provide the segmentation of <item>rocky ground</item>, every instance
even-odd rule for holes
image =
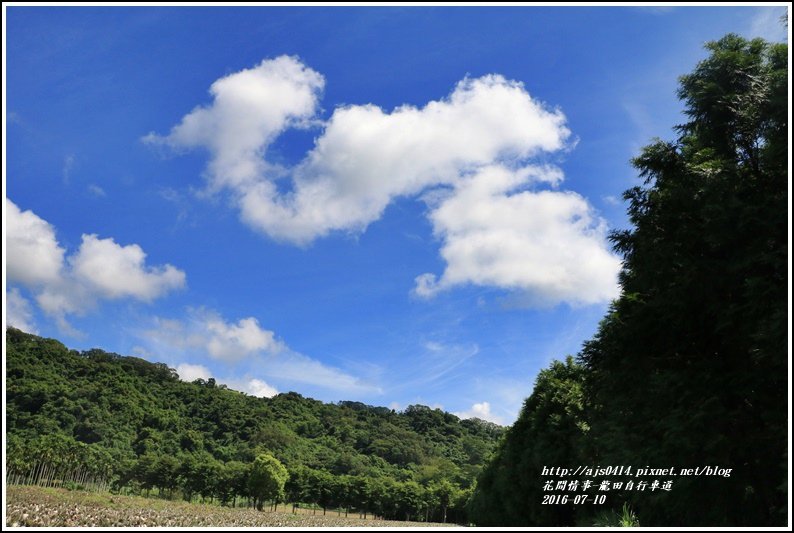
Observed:
[[[324,516],[319,511],[318,514],[262,511],[242,508],[232,509],[215,505],[195,504],[117,495],[25,486],[11,486],[6,489],[6,526],[18,527],[23,526],[49,527],[66,526],[138,527],[143,526],[174,527],[296,527],[421,527],[444,526],[444,524],[363,519],[351,516],[347,518],[330,512]]]

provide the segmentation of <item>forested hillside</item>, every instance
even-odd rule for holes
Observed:
[[[80,353],[69,349],[56,340],[44,339],[9,327],[7,331],[7,451],[9,474],[17,476],[46,475],[104,482],[110,488],[128,493],[147,493],[152,490],[171,498],[218,500],[230,505],[250,495],[252,464],[263,454],[271,454],[285,465],[290,476],[280,500],[344,507],[397,519],[466,521],[464,508],[475,479],[504,429],[479,419],[462,420],[451,414],[416,404],[400,412],[355,402],[322,403],[291,392],[270,398],[257,398],[229,389],[211,379],[182,382],[170,367],[95,349]]]
[[[661,468],[730,468],[730,476],[673,477],[672,491],[604,490],[607,509],[630,505],[642,526],[785,526],[787,519],[787,385],[789,360],[787,356],[788,202],[788,46],[729,35],[707,45],[710,54],[691,74],[681,77],[679,93],[688,122],[677,127],[679,138],[671,142],[656,140],[633,161],[644,183],[625,192],[632,229],[612,233],[613,246],[625,258],[620,278],[622,294],[612,305],[593,339],[586,343],[576,362],[556,363],[540,374],[531,397],[479,482],[471,514],[477,524],[546,526],[593,522],[593,505],[540,505],[544,494],[543,466],[606,465]]]

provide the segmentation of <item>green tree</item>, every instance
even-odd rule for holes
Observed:
[[[228,484],[231,491],[232,499],[232,506],[236,507],[237,498],[246,494],[246,490],[248,483],[248,478],[249,470],[246,464],[240,461],[230,461],[225,464],[224,471],[224,483]]]
[[[688,121],[677,128],[679,137],[673,142],[658,141],[644,149],[634,163],[645,183],[625,192],[632,229],[614,233],[611,239],[625,260],[620,279],[622,291],[593,340],[587,343],[580,357],[589,370],[587,390],[592,409],[593,436],[600,464],[703,466],[732,468],[731,477],[676,478],[673,491],[634,498],[632,504],[643,525],[758,526],[785,525],[787,506],[787,338],[788,122],[788,46],[729,35],[707,45],[710,55],[680,81],[679,97],[683,100]]]
[[[237,505],[237,497],[249,495],[248,473],[259,452],[265,449],[292,471],[304,467],[309,474],[289,485],[290,495],[305,493],[301,499],[328,507],[334,499],[343,500],[335,486],[341,475],[353,476],[358,484],[346,500],[350,507],[402,519],[393,502],[393,483],[414,480],[424,486],[445,479],[462,486],[470,485],[504,429],[482,421],[462,420],[451,414],[421,406],[413,406],[402,413],[353,401],[327,405],[292,392],[269,398],[256,398],[201,379],[191,383],[181,382],[166,365],[92,349],[82,353],[68,349],[59,342],[8,328],[6,334],[7,400],[6,404],[9,478],[16,483],[33,481],[54,485],[73,478],[75,484],[149,495],[153,488],[170,497],[177,486],[186,500],[219,498],[223,504]],[[377,478],[378,490],[360,490]]]
[[[252,464],[249,475],[249,489],[251,497],[254,499],[256,508],[261,511],[265,501],[273,501],[276,506],[278,502],[282,500],[284,495],[284,487],[288,477],[288,472],[281,462],[270,454],[265,453],[259,455]]]
[[[443,480],[432,486],[432,490],[441,508],[442,514],[442,523],[447,523],[447,511],[451,503],[455,501],[459,489],[447,480]]]
[[[327,472],[313,469],[305,469],[304,473],[299,471],[298,482],[304,481],[305,485],[302,491],[306,500],[323,508],[323,514],[326,514],[327,508],[330,504],[333,498],[335,489],[335,480],[333,476]]]
[[[470,505],[471,518],[478,526],[534,526],[545,525],[574,526],[574,505],[542,505],[543,466],[583,464],[588,426],[585,420],[583,384],[586,370],[569,356],[565,362],[554,361],[549,368],[542,370],[537,377],[532,395],[525,402],[518,419],[505,436],[492,461],[481,474]]]

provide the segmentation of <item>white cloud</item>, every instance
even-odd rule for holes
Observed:
[[[212,154],[208,170],[211,189],[224,187],[243,188],[262,177],[270,169],[263,158],[268,145],[286,128],[305,123],[315,115],[318,97],[324,85],[324,78],[293,57],[282,56],[275,59],[262,61],[258,66],[229,75],[214,82],[209,90],[214,100],[210,106],[194,108],[165,138],[152,133],[143,138],[146,143],[163,145],[176,149],[205,148]]]
[[[278,394],[278,390],[261,379],[253,378],[246,378],[242,379],[219,379],[215,381],[225,384],[231,389],[243,392],[258,397],[267,397],[269,398]],[[176,368],[177,373],[182,381],[192,382],[197,379],[208,380],[213,377],[209,369],[202,365],[183,363],[179,363]]]
[[[69,260],[73,274],[85,286],[105,298],[112,299],[124,297],[130,297],[145,301],[150,301],[171,290],[185,286],[185,273],[168,264],[164,266],[152,268],[145,265],[146,253],[136,244],[120,246],[111,238],[101,239],[94,235],[83,234],[80,249]]]
[[[71,154],[65,157],[62,169],[63,181],[64,184],[68,185],[70,181],[72,168],[74,167],[75,157]]]
[[[243,221],[275,238],[302,244],[335,230],[361,231],[380,217],[389,203],[399,197],[416,195],[428,188],[453,184],[472,169],[499,160],[511,161],[523,159],[541,152],[561,149],[569,134],[561,112],[548,110],[530,97],[521,84],[506,80],[500,76],[486,76],[482,78],[462,80],[448,98],[430,102],[423,109],[405,105],[388,114],[375,105],[343,107],[334,112],[316,146],[293,172],[293,191],[280,195],[272,181],[259,180],[256,185],[239,192]]]
[[[424,344],[424,346],[427,350],[431,352],[437,353],[445,351],[445,346],[439,342],[433,341],[429,341]]]
[[[188,309],[188,318],[184,321],[169,319],[155,318],[155,326],[144,333],[145,337],[163,345],[183,350],[204,351],[213,358],[230,362],[237,361],[255,354],[274,354],[280,352],[284,347],[283,343],[275,339],[274,332],[261,328],[257,320],[252,317],[241,319],[236,323],[226,322],[217,312],[203,308]]]
[[[459,378],[472,370],[471,362],[480,352],[480,347],[476,344],[459,344],[434,341],[424,341],[420,346],[410,350],[410,354],[400,358],[395,364],[385,370],[386,375],[391,376],[388,392],[392,394],[398,391],[427,390],[436,390],[444,387],[449,383],[454,383]],[[417,397],[418,403],[427,401]]]
[[[535,305],[549,305],[564,301],[573,304],[590,304],[609,300],[618,294],[617,277],[621,261],[607,250],[605,222],[596,216],[586,200],[574,192],[520,190],[527,184],[527,176],[498,166],[482,169],[462,182],[429,213],[436,234],[442,241],[441,255],[448,265],[440,279],[428,273],[417,276],[415,294],[427,298],[454,286],[468,284],[500,287],[520,291],[528,301]]]
[[[215,311],[203,308],[189,309],[185,320],[154,318],[154,327],[141,332],[140,336],[148,341],[153,353],[172,353],[176,351],[184,355],[203,355],[231,365],[242,363],[256,367],[256,374],[286,385],[315,386],[323,389],[353,393],[365,393],[380,392],[379,388],[345,372],[292,350],[271,331],[262,328],[254,317],[247,317],[236,321],[228,321]],[[277,390],[274,386],[258,378],[225,381],[230,387],[259,396],[272,396]]]
[[[9,282],[17,282],[30,286],[51,283],[59,279],[63,262],[64,249],[60,247],[56,238],[54,228],[48,223],[29,210],[22,212],[10,199],[5,199],[6,225],[7,278]]]
[[[375,105],[352,105],[335,110],[313,150],[292,173],[292,192],[280,193],[273,180],[281,175],[265,162],[267,147],[283,129],[314,115],[324,78],[293,58],[283,56],[215,81],[212,87],[213,105],[192,110],[165,138],[150,133],[144,141],[177,149],[203,147],[212,153],[208,169],[211,189],[230,188],[238,200],[243,220],[274,238],[304,244],[333,230],[361,230],[380,217],[386,206],[396,197],[417,194],[429,186],[453,183],[463,172],[498,159],[514,160],[562,148],[569,134],[562,112],[549,110],[531,98],[522,85],[497,75],[462,80],[448,98],[430,102],[424,107],[402,106],[388,114]]]
[[[243,391],[253,396],[270,398],[278,394],[278,392],[274,387],[259,379],[249,379]]]
[[[197,365],[185,363],[182,363],[176,366],[176,371],[182,381],[191,382],[197,379],[202,379],[206,380],[210,378],[211,374],[208,368],[202,365]]]
[[[463,419],[477,418],[502,425],[504,423],[501,417],[498,416],[491,412],[491,406],[489,402],[474,403],[469,410],[462,412],[454,412],[453,414]]]
[[[257,320],[252,317],[239,320],[237,324],[226,323],[219,317],[210,317],[205,321],[205,326],[209,334],[207,349],[211,356],[220,359],[235,359],[256,352],[263,352],[277,353],[284,345],[276,340],[273,332],[260,328]]]
[[[148,350],[142,346],[136,345],[131,348],[131,353],[137,356],[147,358],[152,358],[153,354]]]
[[[29,333],[37,334],[38,331],[35,325],[31,303],[22,295],[17,288],[13,288],[6,294],[6,324]]]
[[[147,302],[185,285],[185,273],[170,265],[150,267],[145,264],[146,255],[138,244],[121,246],[111,238],[101,239],[94,235],[83,235],[80,247],[68,257],[56,239],[53,227],[31,211],[22,211],[10,200],[6,199],[7,225],[7,266],[8,282],[24,284],[34,292],[36,302],[43,311],[54,318],[60,329],[68,335],[78,336],[79,332],[71,327],[65,316],[72,314],[83,314],[103,299],[131,298]]]
[[[104,189],[99,186],[94,184],[90,184],[87,188],[88,192],[97,197],[106,197],[106,193]]]
[[[415,294],[426,297],[454,286],[470,283],[522,291],[528,304],[590,303],[607,301],[617,293],[616,276],[620,264],[604,240],[605,226],[581,195],[553,191],[563,182],[562,170],[546,162],[547,155],[565,149],[570,135],[562,112],[533,99],[522,84],[494,74],[460,81],[449,96],[420,107],[405,105],[388,112],[374,105],[349,105],[335,109],[305,159],[290,170],[267,163],[267,148],[281,131],[314,118],[324,78],[294,58],[283,56],[218,80],[212,85],[213,104],[193,110],[164,138],[151,133],[143,140],[177,149],[204,147],[212,154],[206,171],[210,191],[229,190],[245,223],[275,239],[303,245],[334,231],[360,232],[379,218],[390,203],[400,197],[421,197],[430,207],[430,215],[448,267],[440,278],[430,272],[417,277]]]
[[[311,385],[323,388],[351,393],[381,393],[381,389],[341,370],[324,364],[319,361],[293,351],[286,351],[276,357],[270,358],[262,372],[267,376],[290,383],[305,385]]]

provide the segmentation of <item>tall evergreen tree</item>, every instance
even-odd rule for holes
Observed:
[[[730,476],[673,477],[672,491],[609,492],[609,504],[619,508],[628,500],[643,526],[766,526],[787,524],[787,230],[788,73],[787,46],[730,35],[707,45],[711,55],[680,80],[679,94],[689,121],[677,127],[679,138],[672,142],[655,141],[633,161],[645,183],[625,192],[632,229],[613,233],[611,239],[625,260],[619,280],[623,291],[579,356],[580,365],[557,363],[542,372],[517,422],[506,434],[493,459],[480,476],[470,506],[472,519],[479,525],[553,526],[595,522],[582,507],[541,504],[542,466],[604,465],[730,469]]]
[[[677,128],[680,136],[675,142],[658,141],[644,149],[634,163],[645,183],[624,193],[633,229],[612,234],[612,241],[625,258],[620,280],[623,292],[580,357],[588,369],[588,396],[593,409],[593,433],[600,463],[692,467],[716,466],[732,469],[731,478],[676,478],[672,492],[634,495],[642,525],[783,525],[786,511],[787,361],[787,46],[729,35],[706,46],[712,54],[681,80],[679,94],[689,121]]]

